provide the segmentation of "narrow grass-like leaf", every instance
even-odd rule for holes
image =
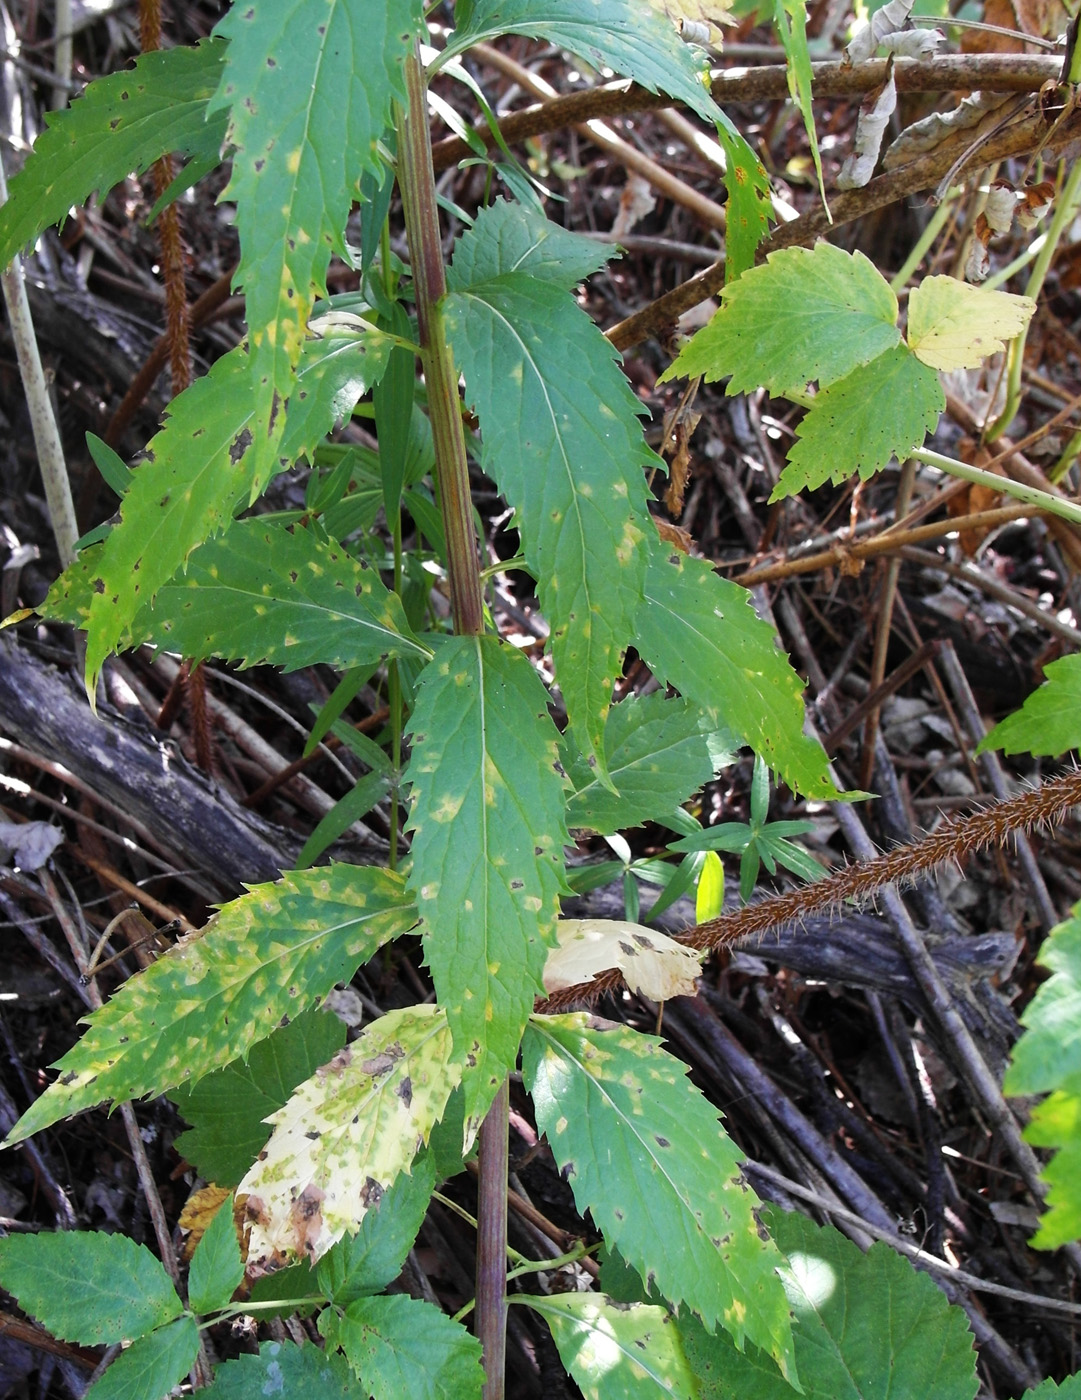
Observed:
[[[83,1039],[56,1064],[60,1076],[17,1122],[6,1141],[17,1142],[59,1119],[108,1100],[126,1100],[163,1092],[231,1062],[267,1036],[288,1016],[294,1016],[326,995],[337,982],[348,981],[359,964],[416,922],[416,913],[399,876],[380,868],[340,865],[284,875],[278,883],[259,886],[223,907],[201,934],[185,939],[127,983],[99,1010],[90,1015]]]
[[[448,43],[446,58],[462,52],[479,42],[507,34],[520,34],[544,40],[570,50],[599,69],[609,67],[652,91],[662,91],[680,99],[706,120],[714,120],[717,110],[703,81],[703,59],[680,39],[673,25],[639,0],[475,0],[465,24],[454,31]]]
[[[1081,904],[1077,904],[1070,918],[1053,929],[1042,945],[1038,961],[1053,974],[1040,988],[1021,1019],[1026,1031],[1015,1046],[1004,1084],[1005,1092],[1015,1095],[1049,1094],[1035,1109],[1024,1136],[1036,1146],[1056,1149],[1056,1154],[1041,1173],[1049,1185],[1048,1210],[1030,1243],[1039,1248],[1052,1248],[1081,1237]]]
[[[839,485],[857,472],[863,481],[885,466],[894,456],[903,461],[910,452],[922,446],[927,434],[933,432],[946,403],[938,374],[923,364],[901,343],[821,390],[797,429],[797,440],[788,453],[788,461],[770,497],[771,503],[805,489],[815,489],[830,480]]]
[[[582,1014],[531,1018],[523,1044],[523,1072],[541,1128],[582,1212],[588,1209],[610,1247],[618,1248],[628,1262],[669,1300],[693,1308],[711,1329],[720,1321],[740,1348],[747,1339],[764,1348],[788,1377],[795,1377],[787,1301],[776,1271],[782,1261],[775,1248],[760,1238],[754,1211],[757,1200],[739,1176],[740,1155],[709,1104],[686,1077],[686,1066],[663,1050],[658,1039]]]
[[[227,534],[206,542],[190,556],[184,574],[159,589],[152,606],[141,609],[123,643],[132,647],[148,641],[195,661],[212,655],[245,666],[268,663],[289,671],[321,663],[341,669],[378,664],[392,655],[428,660],[431,652],[412,636],[398,595],[389,592],[374,569],[310,530],[286,526],[256,517],[234,523]]]
[[[376,1208],[401,1171],[408,1172],[461,1078],[461,1065],[453,1059],[446,1014],[437,1006],[425,1005],[387,1013],[298,1089],[288,1103],[269,1118],[275,1129],[260,1159],[241,1182],[237,1195],[247,1195],[246,1212],[252,1228],[247,1266],[266,1273],[295,1258],[320,1259],[346,1232],[358,1229],[369,1209]]]
[[[764,386],[776,394],[803,390],[811,380],[824,387],[900,343],[897,297],[871,262],[860,253],[851,254],[821,242],[812,249],[790,248],[771,253],[764,265],[751,269],[723,289],[721,310],[687,344],[660,380],[704,375],[708,381],[730,378],[725,391],[730,395]]]
[[[289,1397],[306,1396],[323,1400],[368,1400],[357,1385],[348,1364],[340,1354],[309,1344],[299,1346],[284,1342],[269,1341],[261,1344],[257,1355],[243,1355],[216,1368],[212,1384],[199,1393],[203,1400],[267,1400],[271,1396]]]
[[[785,51],[789,92],[799,108],[803,121],[814,163],[823,204],[827,204],[822,167],[813,114],[812,73],[806,33],[807,11],[806,0],[774,0],[773,15],[775,28]]]
[[[759,754],[794,788],[808,796],[837,796],[828,773],[828,760],[820,744],[803,733],[802,682],[779,647],[774,630],[755,615],[747,591],[717,575],[707,562],[668,549],[655,535],[645,586],[645,601],[637,617],[636,646],[655,674],[701,707],[718,727],[724,725]]]
[[[792,1309],[796,1359],[805,1400],[863,1400],[867,1397],[932,1397],[936,1400],[972,1400],[978,1389],[972,1338],[964,1311],[948,1302],[935,1283],[885,1244],[875,1243],[866,1255],[832,1227],[818,1227],[801,1215],[767,1207],[762,1218],[788,1262],[780,1274]],[[698,1376],[701,1400],[792,1400],[793,1392],[764,1354],[752,1345],[741,1355],[721,1333],[710,1337],[693,1317],[680,1317],[679,1326],[689,1362]]]
[[[7,202],[0,209],[0,266],[6,266],[16,254],[46,228],[65,219],[72,207],[80,205],[97,190],[102,196],[131,173],[143,173],[162,155],[175,152],[203,161],[218,156],[225,134],[224,117],[207,119],[207,107],[220,79],[225,45],[208,40],[193,48],[177,47],[141,55],[132,69],[93,81],[67,109],[46,115],[46,125],[21,171],[12,178]]]
[[[10,1235],[0,1240],[0,1285],[15,1297],[20,1307],[60,1339],[85,1345],[112,1344],[137,1337],[180,1316],[182,1304],[165,1269],[147,1248],[121,1234],[65,1231],[32,1235]]]
[[[676,1321],[664,1308],[643,1303],[618,1304],[602,1295],[566,1293],[544,1297],[530,1296],[515,1298],[543,1316],[549,1326],[562,1361],[587,1400],[698,1400],[697,1379],[686,1361]]]
[[[244,1275],[244,1262],[241,1256],[233,1215],[233,1198],[230,1194],[218,1209],[195,1249],[190,1265],[188,1289],[190,1307],[195,1313],[204,1314],[226,1307]]]
[[[543,995],[541,976],[558,912],[563,846],[568,839],[564,823],[564,785],[558,763],[558,734],[547,712],[547,695],[525,656],[493,637],[447,639],[418,680],[411,726],[412,757],[406,775],[412,786],[412,867],[410,882],[423,923],[425,957],[450,1023],[457,1055],[471,1067],[464,1084],[468,1119],[481,1115],[516,1057],[522,1030],[536,995]]]
[[[656,692],[645,696],[633,696],[610,709],[605,723],[604,742],[607,771],[618,792],[614,793],[599,781],[594,768],[573,742],[573,733],[565,735],[561,757],[574,791],[567,806],[567,825],[607,834],[639,825],[648,820],[666,817],[732,760],[738,741],[728,746],[725,735],[707,732],[698,705]]]
[[[382,171],[377,145],[390,121],[394,100],[405,102],[402,62],[423,25],[423,0],[331,0],[315,7],[307,0],[250,0],[232,7],[214,31],[230,41],[221,82],[210,109],[230,109],[228,140],[234,148],[232,178],[224,197],[235,200],[242,255],[234,284],[244,287],[250,338],[254,485],[261,487],[274,471],[283,428],[284,401],[293,393],[293,379],[314,301],[325,289],[325,276],[332,249],[345,253],[342,231],[362,174]]]
[[[162,586],[177,575],[198,545],[228,529],[237,510],[248,502],[255,482],[251,422],[250,368],[243,348],[228,353],[170,405],[166,424],[148,445],[146,461],[132,474],[132,483],[121,507],[121,520],[100,546],[86,552],[57,580],[40,610],[44,617],[76,622],[88,629],[87,678],[91,692],[104,660],[120,643],[140,609],[152,602]],[[304,396],[286,438],[293,457],[312,451],[347,404],[346,412],[384,370],[390,343],[384,335],[308,341],[296,391]]]
[[[411,1174],[400,1173],[377,1205],[367,1210],[356,1233],[343,1238],[318,1262],[317,1283],[337,1307],[344,1307],[358,1298],[382,1292],[400,1273],[407,1254],[414,1243],[437,1183],[435,1155],[427,1150],[415,1162]]]
[[[572,235],[553,233],[545,220],[520,207],[499,203],[478,215],[475,228],[461,238],[449,273],[445,323],[482,429],[482,463],[515,510],[525,555],[550,624],[557,676],[571,722],[599,765],[603,765],[603,724],[624,649],[633,639],[634,613],[645,567],[641,544],[648,526],[643,465],[657,462],[645,444],[637,417],[643,410],[619,371],[607,342],[557,278],[549,247],[561,248]],[[575,277],[597,256],[592,248],[568,257]]]
[[[1007,754],[1026,752],[1041,756],[1057,756],[1071,749],[1081,748],[1081,654],[1073,654],[1048,663],[1044,668],[1046,681],[1026,699],[1022,707],[995,726],[978,745],[976,753],[1000,749]]]
[[[722,112],[717,127],[717,135],[726,157],[725,183],[728,199],[726,206],[726,249],[725,272],[726,283],[731,283],[753,266],[758,246],[768,232],[772,209],[771,186],[765,167],[731,120]]]
[[[193,1365],[199,1349],[199,1332],[195,1319],[190,1315],[179,1318],[158,1330],[139,1338],[128,1348],[120,1353],[100,1378],[85,1394],[85,1400],[158,1400],[169,1395],[176,1385],[185,1378]]]
[[[429,1303],[399,1294],[383,1297],[364,1298],[349,1304],[340,1316],[328,1308],[320,1317],[319,1325],[330,1346],[341,1347],[367,1393],[375,1400],[401,1400],[418,1396],[418,1400],[480,1400],[484,1377],[480,1364],[481,1346],[463,1327]]]
[[[347,1030],[337,1015],[311,1007],[250,1048],[247,1058],[236,1060],[190,1084],[181,1085],[168,1095],[192,1127],[176,1139],[175,1149],[209,1181],[228,1188],[237,1185],[254,1161],[270,1134],[264,1119],[285,1104],[295,1088],[344,1046]]]

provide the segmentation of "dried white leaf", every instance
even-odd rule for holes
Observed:
[[[852,37],[844,52],[844,61],[849,64],[856,64],[868,61],[873,57],[884,37],[901,29],[906,24],[915,0],[890,0],[872,15],[870,21],[858,22],[854,29]]]
[[[978,236],[974,236],[971,243],[965,265],[964,276],[967,282],[978,284],[983,282],[989,274],[990,263],[987,245]]]
[[[837,188],[842,190],[861,188],[869,182],[878,159],[884,134],[898,102],[891,60],[886,81],[877,89],[869,93],[861,103],[852,151],[846,159],[837,179]]]
[[[694,995],[697,976],[701,973],[701,954],[656,931],[635,923],[618,920],[560,920],[556,926],[557,947],[549,953],[543,975],[543,984],[548,994],[591,981],[603,971],[618,969],[631,990],[659,1002],[678,995]]]
[[[883,164],[886,170],[891,170],[908,161],[937,147],[947,138],[955,133],[977,128],[985,121],[995,121],[993,114],[1006,103],[1016,100],[1014,93],[980,92],[970,94],[953,111],[946,113],[935,113],[905,129],[886,151]]]
[[[1050,181],[1045,181],[1035,186],[1028,187],[1021,192],[1020,199],[1016,212],[1018,221],[1025,230],[1032,231],[1050,211],[1054,201],[1056,191],[1054,183]]]
[[[1005,181],[997,181],[990,187],[983,212],[992,235],[1002,235],[1008,233],[1011,227],[1017,202],[1017,197],[1011,184]]]
[[[878,46],[896,57],[919,59],[929,55],[933,56],[940,45],[946,42],[946,35],[941,31],[936,29],[919,28],[890,33],[883,36]]]
[[[611,231],[613,235],[618,238],[632,231],[637,224],[656,207],[656,201],[648,181],[638,174],[630,172],[620,198],[619,206]]]

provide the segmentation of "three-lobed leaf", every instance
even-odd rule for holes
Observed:
[[[902,461],[934,431],[946,401],[937,373],[921,362],[905,344],[899,344],[819,391],[797,430],[797,439],[788,453],[788,461],[770,497],[771,503],[804,489],[815,489],[830,480],[839,485],[857,472],[865,481],[895,456]]]
[[[972,1337],[964,1311],[950,1304],[931,1279],[882,1242],[874,1244],[866,1255],[832,1227],[818,1227],[803,1216],[767,1207],[762,1217],[788,1262],[780,1272],[793,1314],[793,1335],[802,1391],[807,1400],[862,1400],[866,1397],[934,1395],[935,1400],[972,1400],[978,1389]],[[709,1335],[693,1317],[681,1317],[679,1325],[688,1359],[699,1380],[700,1400],[792,1400],[792,1391],[767,1358],[754,1346],[740,1354],[725,1335]]]
[[[228,141],[234,148],[231,180],[225,196],[236,201],[241,257],[234,284],[244,287],[251,345],[250,377],[254,478],[260,488],[275,470],[288,402],[315,298],[322,292],[332,250],[346,255],[343,228],[362,175],[382,170],[378,145],[390,121],[395,101],[406,101],[402,64],[423,26],[422,0],[333,0],[315,7],[307,0],[249,0],[230,9],[214,31],[229,41],[223,74],[210,110],[229,109]]]
[[[87,1345],[108,1345],[141,1336],[179,1317],[183,1308],[164,1266],[145,1247],[120,1234],[67,1231],[40,1235],[10,1235],[0,1240],[0,1285],[17,1299],[19,1306],[60,1339]]]
[[[520,1298],[547,1321],[561,1358],[587,1400],[638,1400],[670,1397],[674,1400],[698,1400],[698,1384],[685,1356],[676,1321],[664,1308],[646,1303],[616,1303],[603,1295],[565,1293]]]
[[[356,1230],[369,1210],[377,1207],[400,1172],[408,1172],[461,1078],[461,1065],[454,1059],[446,1012],[432,1004],[387,1013],[300,1086],[286,1105],[269,1118],[275,1128],[262,1154],[240,1184],[238,1194],[247,1196],[246,1213],[251,1226],[248,1269],[266,1273],[295,1258],[317,1261],[349,1231]]]
[[[90,1018],[82,1040],[57,1063],[59,1076],[14,1126],[6,1141],[17,1142],[59,1119],[108,1100],[127,1100],[162,1092],[230,1063],[276,1029],[284,1016],[294,1016],[351,977],[357,966],[387,941],[412,927],[417,915],[399,876],[378,868],[341,865],[287,874],[278,883],[252,887],[249,893],[223,907],[202,933],[184,940],[127,983]]]
[[[329,1345],[341,1348],[365,1390],[375,1400],[400,1400],[404,1397],[422,1397],[426,1400],[479,1400],[484,1380],[480,1364],[481,1346],[463,1327],[429,1303],[399,1294],[359,1299],[349,1304],[340,1315],[329,1309],[320,1316],[319,1326]]]
[[[131,69],[93,81],[67,109],[47,114],[46,125],[21,171],[12,178],[8,199],[0,210],[0,266],[4,267],[46,228],[65,219],[72,207],[80,205],[96,191],[103,196],[131,173],[143,173],[158,157],[171,153],[185,154],[200,162],[218,157],[225,131],[224,119],[207,120],[207,107],[220,79],[225,45],[209,40],[191,48],[179,47],[142,54]]]
[[[1000,749],[1007,754],[1026,752],[1039,756],[1057,756],[1071,749],[1081,748],[1081,655],[1073,653],[1045,665],[1045,682],[1027,698],[1021,708],[997,724],[978,745],[976,753]]]
[[[811,249],[791,248],[770,253],[765,264],[749,270],[722,291],[722,306],[683,349],[659,381],[704,374],[708,381],[730,378],[725,392],[730,395],[764,386],[773,393],[802,392],[808,383],[830,384],[900,343],[897,298],[872,263],[860,253],[849,254],[824,242]]]
[[[412,868],[409,882],[421,914],[425,956],[452,1031],[457,1057],[471,1067],[464,1083],[468,1119],[482,1115],[516,1057],[521,1033],[536,996],[543,994],[541,976],[554,929],[562,883],[562,847],[568,839],[564,823],[564,784],[558,762],[558,734],[547,712],[547,694],[526,657],[494,637],[446,639],[417,681],[415,708],[410,723],[412,754],[407,774],[412,791]]]
[[[795,1376],[787,1302],[775,1269],[783,1262],[774,1247],[761,1239],[754,1211],[757,1200],[739,1176],[740,1155],[711,1107],[686,1077],[687,1067],[662,1049],[658,1039],[581,1014],[531,1018],[523,1044],[523,1075],[536,1107],[537,1120],[582,1212],[588,1209],[610,1247],[614,1247],[671,1302],[688,1304],[712,1328],[720,1321],[740,1347],[749,1340],[765,1349],[787,1377]]]

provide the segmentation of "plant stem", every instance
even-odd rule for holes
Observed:
[[[453,356],[444,331],[441,304],[446,288],[423,75],[416,47],[404,64],[408,106],[399,123],[399,178],[410,252],[416,308],[436,460],[436,478],[447,543],[447,559],[454,630],[459,635],[481,636],[484,630],[480,563],[474,530],[465,442]],[[476,1334],[483,1347],[484,1400],[503,1400],[505,1383],[506,1275],[509,1090],[505,1079],[479,1131],[479,1161]]]
[[[993,491],[1013,496],[1022,501],[1076,524],[1081,524],[1081,507],[1074,502],[1038,489],[929,450],[920,448],[910,454],[914,459],[939,468],[950,475],[987,487]]]

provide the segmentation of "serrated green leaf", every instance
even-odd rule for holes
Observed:
[[[765,168],[746,140],[723,111],[717,126],[717,136],[726,156],[725,185],[728,196],[726,207],[726,250],[725,273],[726,284],[732,282],[753,266],[758,246],[768,232],[772,209],[772,198],[769,178]]]
[[[1022,332],[1036,310],[1036,304],[1031,298],[973,286],[950,276],[936,275],[925,278],[910,294],[908,305],[907,339],[914,355],[936,371],[979,367],[986,357],[1005,348],[1005,343]]]
[[[1073,654],[1049,663],[1044,667],[1046,681],[1026,699],[1021,709],[1008,716],[991,730],[978,745],[976,753],[999,749],[1010,755],[1025,751],[1040,756],[1057,756],[1071,749],[1081,748],[1081,655]]]
[[[207,1400],[266,1400],[273,1396],[287,1397],[300,1396],[316,1397],[320,1400],[369,1400],[367,1393],[357,1384],[347,1363],[340,1354],[308,1344],[300,1345],[271,1341],[260,1344],[258,1355],[243,1355],[216,1368],[212,1384],[199,1394]]]
[[[756,617],[747,591],[717,575],[706,561],[691,558],[668,548],[654,535],[645,586],[645,599],[636,619],[636,647],[655,674],[702,708],[716,726],[723,725],[755,750],[790,786],[811,797],[837,796],[828,773],[828,760],[820,744],[803,733],[802,682],[779,647],[774,629]]]
[[[665,1396],[683,1400],[698,1400],[697,1381],[685,1358],[676,1321],[664,1308],[643,1303],[617,1303],[601,1294],[561,1294],[546,1297],[530,1296],[518,1298],[546,1318],[562,1361],[587,1400],[651,1400]]]
[[[128,982],[100,1009],[87,1018],[88,1028],[80,1042],[56,1064],[59,1076],[13,1127],[6,1142],[17,1142],[57,1120],[108,1100],[127,1100],[158,1093],[199,1077],[243,1055],[281,1023],[319,1000],[386,942],[413,926],[417,915],[399,876],[383,869],[339,864],[311,871],[288,873],[277,883],[251,887],[250,892],[224,906],[202,933],[182,941]]]
[[[241,1256],[233,1216],[233,1198],[230,1194],[218,1209],[195,1249],[189,1270],[188,1291],[190,1308],[197,1314],[205,1314],[226,1307],[244,1275],[244,1262]]]
[[[818,1227],[802,1216],[768,1207],[762,1217],[788,1262],[781,1275],[794,1314],[793,1333],[800,1380],[806,1400],[884,1400],[888,1397],[934,1396],[934,1400],[972,1400],[978,1389],[972,1338],[964,1311],[949,1304],[936,1284],[886,1245],[876,1242],[866,1256],[833,1227]],[[721,1333],[711,1337],[689,1316],[679,1322],[688,1359],[699,1380],[701,1400],[792,1400],[792,1391],[765,1356],[753,1346],[741,1355]]]
[[[182,1306],[167,1272],[147,1248],[122,1235],[96,1232],[67,1231],[34,1235],[10,1235],[0,1240],[0,1285],[15,1297],[21,1308],[59,1339],[85,1345],[112,1344],[143,1335],[181,1315]]]
[[[268,1322],[274,1319],[294,1316],[307,1317],[324,1304],[325,1297],[317,1281],[315,1268],[305,1260],[255,1279],[251,1284],[250,1300],[251,1304],[262,1304],[257,1313],[260,1322]],[[279,1305],[272,1308],[268,1304]]]
[[[408,1171],[461,1078],[461,1065],[451,1057],[452,1044],[445,1011],[431,1004],[387,1013],[297,1089],[290,1101],[268,1119],[275,1127],[268,1144],[237,1190],[248,1197],[245,1210],[252,1225],[248,1264],[263,1270],[294,1258],[320,1259],[347,1231],[356,1230],[369,1210],[378,1205],[399,1173]]]
[[[788,454],[788,461],[770,497],[771,503],[804,489],[815,489],[829,480],[838,485],[857,472],[864,481],[895,457],[901,460],[924,443],[926,435],[934,431],[946,400],[937,373],[920,362],[903,342],[820,391],[797,429],[797,439]]]
[[[176,1139],[175,1148],[206,1179],[226,1188],[238,1185],[270,1135],[264,1119],[285,1104],[295,1088],[346,1044],[346,1027],[336,1015],[311,1007],[252,1047],[245,1059],[238,1059],[190,1084],[171,1091],[168,1096],[192,1127]]]
[[[806,0],[774,0],[773,12],[774,26],[785,52],[789,93],[799,108],[807,135],[818,180],[823,205],[828,207],[813,112],[812,71],[806,36],[807,7]]]
[[[354,1300],[340,1315],[327,1309],[318,1322],[329,1346],[340,1347],[372,1400],[467,1400],[480,1397],[484,1379],[480,1364],[481,1346],[463,1327],[429,1303],[399,1295]]]
[[[331,0],[315,7],[306,0],[251,0],[231,8],[214,31],[229,40],[224,71],[210,110],[230,109],[228,140],[234,148],[232,177],[224,197],[235,200],[242,255],[233,285],[244,287],[250,336],[254,483],[260,488],[274,471],[283,428],[283,406],[293,392],[293,379],[315,298],[325,291],[325,276],[332,250],[346,254],[342,232],[362,174],[382,170],[377,144],[390,122],[394,101],[406,102],[402,63],[423,26],[423,0]]]
[[[503,201],[479,214],[474,228],[460,239],[448,276],[446,324],[482,432],[482,462],[516,512],[524,552],[550,625],[557,676],[570,719],[598,762],[603,763],[603,725],[623,651],[633,638],[633,617],[645,567],[641,544],[648,526],[643,465],[657,462],[644,442],[637,417],[643,410],[614,362],[614,351],[576,302],[555,280],[547,249],[556,238],[545,219]]]
[[[607,834],[667,815],[691,796],[733,757],[725,745],[726,735],[710,735],[703,726],[700,709],[687,701],[655,692],[646,696],[633,696],[610,708],[605,725],[604,744],[607,771],[618,792],[613,793],[597,779],[595,770],[577,748],[570,733],[563,737],[562,763],[575,790],[567,803],[567,825]]]
[[[237,510],[249,501],[255,480],[252,453],[250,370],[243,348],[227,354],[170,405],[166,424],[147,447],[147,459],[135,472],[121,509],[121,520],[100,546],[82,556],[56,581],[40,611],[42,616],[75,622],[88,629],[87,678],[91,693],[105,658],[115,650],[140,609],[153,601],[160,588],[178,573],[197,546],[228,529]],[[294,457],[312,451],[347,403],[349,408],[384,370],[390,342],[381,333],[363,337],[329,338],[308,342],[298,378],[296,413],[291,414],[285,443]]]
[[[207,119],[207,106],[219,81],[226,46],[209,40],[193,48],[179,47],[143,54],[130,70],[93,81],[65,111],[49,113],[44,128],[22,170],[12,178],[7,201],[0,210],[0,266],[7,266],[14,256],[48,227],[66,218],[72,206],[80,205],[97,190],[102,196],[131,173],[144,173],[162,154],[179,153],[201,160],[217,159],[225,133],[224,118]]]
[[[446,58],[459,54],[481,41],[508,34],[522,34],[558,45],[587,60],[596,69],[611,68],[654,92],[662,91],[680,99],[705,120],[716,120],[717,110],[703,81],[702,57],[683,42],[668,20],[637,0],[476,0],[466,21],[455,30],[448,43]]]
[[[426,1151],[415,1161],[411,1175],[401,1172],[376,1206],[366,1212],[357,1232],[342,1239],[320,1260],[317,1269],[318,1284],[336,1306],[343,1307],[364,1296],[380,1292],[398,1277],[406,1257],[416,1238],[436,1186],[436,1159],[430,1151]]]
[[[1010,1095],[1049,1094],[1034,1110],[1024,1136],[1035,1145],[1058,1150],[1041,1174],[1050,1187],[1046,1202],[1048,1209],[1030,1243],[1036,1248],[1052,1248],[1081,1237],[1081,904],[1077,904],[1070,918],[1053,929],[1042,945],[1038,961],[1053,974],[1039,989],[1021,1019],[1026,1030],[1015,1046],[1003,1086]]]
[[[1036,1387],[1025,1392],[1021,1400],[1081,1400],[1081,1373],[1077,1373],[1058,1383],[1051,1379],[1046,1380]]]
[[[456,1055],[471,1066],[464,1083],[467,1120],[481,1115],[516,1058],[522,1030],[536,995],[543,995],[541,976],[554,929],[562,883],[562,847],[568,840],[564,822],[564,784],[558,765],[558,734],[548,714],[546,692],[525,656],[493,637],[447,639],[418,680],[411,729],[412,755],[406,777],[412,787],[412,866],[410,881],[422,919],[425,956],[453,1034]]]
[[[226,534],[201,545],[189,558],[185,573],[159,589],[152,606],[142,608],[122,642],[126,647],[150,642],[194,661],[213,656],[240,663],[241,668],[257,664],[278,665],[286,672],[321,663],[341,669],[379,664],[389,656],[411,656],[425,662],[431,654],[411,633],[399,597],[388,591],[376,571],[332,541],[325,541],[309,530],[255,517],[234,523]]]
[[[117,1356],[97,1382],[86,1391],[85,1400],[161,1400],[187,1375],[194,1363],[199,1349],[199,1332],[194,1317],[186,1315],[147,1335],[141,1337]]]
[[[751,269],[722,290],[722,306],[680,353],[658,381],[702,375],[710,382],[731,376],[725,392],[730,395],[764,386],[776,394],[803,390],[811,380],[825,387],[900,343],[897,298],[872,263],[860,253],[849,254],[824,242],[811,249],[791,248],[770,253],[765,264]]]
[[[538,1122],[581,1211],[589,1210],[605,1239],[672,1302],[686,1302],[712,1328],[719,1321],[741,1347],[746,1339],[764,1347],[788,1377],[795,1377],[787,1302],[775,1270],[782,1262],[774,1247],[760,1238],[754,1212],[756,1199],[739,1175],[740,1154],[698,1089],[686,1079],[686,1066],[660,1048],[660,1040],[582,1014],[531,1018],[522,1047],[523,1075],[534,1102]]]

